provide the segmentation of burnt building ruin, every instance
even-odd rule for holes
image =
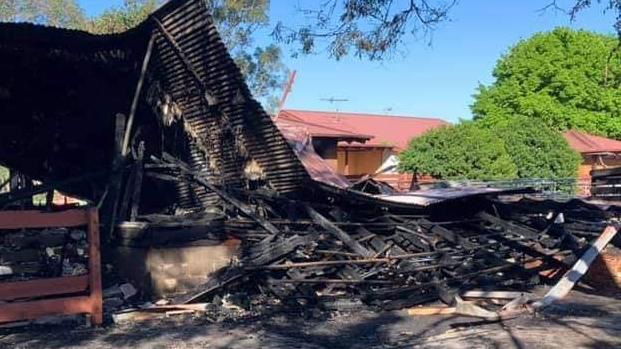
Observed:
[[[228,53],[202,0],[173,0],[166,3],[138,27],[121,34],[102,35],[24,24],[0,24],[0,163],[43,184],[0,195],[2,208],[36,194],[56,189],[101,207],[105,245],[131,248],[115,258],[138,258],[135,249],[163,246],[181,247],[211,245],[234,238],[242,245],[237,262],[222,268],[199,284],[193,283],[175,300],[179,303],[201,300],[221,291],[242,290],[249,295],[262,295],[310,306],[345,298],[385,309],[401,308],[440,298],[449,301],[458,290],[485,287],[525,288],[536,284],[538,269],[568,265],[615,213],[576,203],[509,204],[495,198],[500,194],[517,194],[526,190],[458,189],[399,194],[373,179],[353,186],[324,165],[304,136],[284,138],[282,133],[296,130],[279,130],[248,89],[240,72]],[[207,264],[200,253],[191,262]],[[555,218],[564,213],[563,223]]]

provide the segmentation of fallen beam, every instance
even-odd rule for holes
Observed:
[[[496,299],[514,299],[525,295],[529,295],[529,293],[520,292],[512,291],[489,291],[472,290],[461,293],[462,298],[473,298]]]
[[[357,241],[318,212],[309,205],[305,205],[305,209],[313,221],[320,226],[325,229],[330,233],[340,240],[346,245],[353,251],[363,256],[371,257],[375,254],[364,247]]]
[[[456,307],[417,307],[408,309],[407,310],[408,315],[413,316],[439,315],[450,315],[456,313]]]
[[[239,210],[247,217],[253,220],[266,230],[271,233],[276,235],[280,233],[280,230],[268,221],[256,215],[248,206],[224,192],[204,178],[201,174],[196,171],[193,171],[188,165],[168,154],[164,154],[163,157],[166,161],[174,163],[178,165],[178,169],[187,175],[191,177],[192,180],[217,194],[221,199],[237,208]],[[162,161],[156,158],[152,158],[156,161]]]
[[[537,309],[546,307],[566,296],[580,279],[588,270],[591,264],[609,242],[615,237],[618,232],[618,227],[610,225],[601,234],[591,245],[569,271],[568,270],[555,286],[550,289],[542,299],[533,304],[533,308]]]

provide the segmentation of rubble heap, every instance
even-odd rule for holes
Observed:
[[[88,245],[85,231],[77,229],[54,228],[56,229],[10,231],[0,232],[0,281],[19,281],[50,277],[75,276],[87,274],[88,258]]]
[[[564,203],[546,202],[530,202],[506,203],[497,199],[479,198],[423,210],[383,207],[362,203],[343,203],[344,196],[323,193],[310,194],[299,200],[254,193],[252,200],[245,198],[242,202],[254,202],[254,215],[246,212],[247,219],[232,219],[227,222],[227,230],[242,240],[242,257],[239,262],[224,269],[194,292],[176,299],[175,303],[189,303],[207,299],[214,295],[236,294],[261,295],[268,299],[277,299],[283,304],[330,307],[348,305],[369,306],[381,309],[398,309],[440,299],[450,304],[458,292],[473,289],[525,290],[540,283],[539,271],[549,269],[560,269],[572,265],[590,240],[599,235],[608,222],[615,214],[578,201]]]
[[[311,149],[286,139],[257,101],[253,99],[239,69],[227,51],[203,0],[169,0],[135,29],[120,34],[97,36],[82,32],[20,24],[0,24],[0,72],[9,77],[1,82],[0,114],[0,162],[43,184],[0,195],[0,207],[55,189],[85,199],[101,208],[103,244],[147,246],[202,240],[217,241],[231,235],[243,241],[240,261],[222,270],[196,290],[173,301],[178,304],[242,294],[302,306],[338,307],[346,303],[386,309],[397,309],[438,299],[451,302],[458,291],[470,289],[524,289],[538,282],[538,270],[568,266],[594,236],[598,235],[613,214],[579,203],[510,204],[486,197],[493,189],[442,198],[442,192],[420,203],[391,192],[383,185],[351,184],[334,173]],[[70,230],[47,234],[58,241],[45,244],[20,231],[12,241],[5,233],[0,254],[2,271],[10,277],[49,276],[81,273],[83,239]],[[118,309],[134,291],[118,287],[106,291],[108,309]],[[298,143],[309,144],[308,139],[300,136]]]

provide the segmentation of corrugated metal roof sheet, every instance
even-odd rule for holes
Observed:
[[[314,151],[309,133],[306,129],[297,125],[289,123],[277,123],[279,129],[288,141],[298,158],[302,163],[313,180],[341,188],[346,188],[351,184],[345,177],[336,173],[329,164]]]
[[[0,99],[0,162],[25,174],[43,181],[55,182],[89,173],[108,170],[113,156],[112,142],[115,128],[115,113],[129,113],[147,44],[151,37],[156,37],[133,127],[132,141],[135,135],[146,138],[147,156],[165,151],[185,161],[215,184],[225,187],[243,186],[247,164],[257,164],[270,187],[281,193],[295,192],[311,180],[309,175],[269,116],[253,98],[240,71],[230,56],[217,31],[204,0],[173,0],[164,4],[136,29],[113,35],[94,35],[79,31],[22,24],[0,24],[0,70],[5,98]],[[183,207],[209,206],[217,202],[218,196],[195,184],[179,183],[175,200]],[[179,109],[178,115],[169,122],[162,119],[158,110],[163,104]],[[102,190],[85,185],[83,190],[68,192],[95,200]]]

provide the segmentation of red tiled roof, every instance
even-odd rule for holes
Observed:
[[[394,145],[386,144],[376,144],[367,142],[367,143],[354,142],[350,142],[340,141],[338,144],[339,147],[345,147],[351,150],[354,149],[366,149],[364,150],[373,149],[392,149],[396,147]]]
[[[621,141],[593,135],[575,130],[571,130],[562,134],[569,144],[571,148],[582,154],[603,153],[621,153]]]
[[[279,114],[279,118],[283,116],[288,119],[294,120],[323,127],[328,127],[363,135],[372,135],[371,141],[365,142],[366,146],[384,146],[391,145],[398,149],[405,149],[410,139],[419,136],[433,128],[448,125],[446,121],[436,118],[427,118],[403,116],[396,116],[356,113],[330,112],[307,111],[297,110],[284,110]],[[355,142],[350,145],[356,147],[361,146],[361,143]],[[341,142],[339,146],[349,146],[347,143]],[[314,130],[309,130],[312,135],[315,136]]]
[[[335,138],[352,141],[353,140],[364,142],[372,138],[372,135],[359,133],[354,130],[353,126],[341,120],[334,118],[307,118],[303,116],[301,117],[294,113],[283,109],[279,114],[276,120],[276,124],[290,125],[306,129],[308,133],[314,137],[318,137]]]

